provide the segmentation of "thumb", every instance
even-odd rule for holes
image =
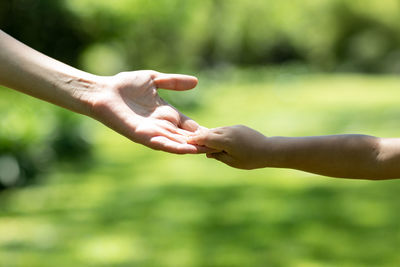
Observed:
[[[179,91],[188,90],[193,88],[197,85],[198,81],[197,77],[186,75],[178,74],[174,74],[154,73],[153,78],[154,82],[157,88],[160,88]]]

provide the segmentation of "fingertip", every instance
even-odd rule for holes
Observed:
[[[209,132],[210,130],[209,128],[199,125],[199,126],[195,133],[199,135],[200,134],[205,134]]]
[[[181,128],[187,131],[192,132],[196,132],[199,128],[199,124],[193,120],[189,118],[183,118],[181,122]]]
[[[190,132],[189,136],[188,134],[188,142],[192,143],[199,144],[200,141],[202,146],[205,141],[207,136],[209,129],[205,127],[199,125],[197,129],[193,132]]]
[[[187,143],[190,144],[197,144],[197,138],[195,137],[188,137],[187,139]]]
[[[193,88],[197,86],[198,82],[198,80],[196,77],[188,75],[176,74],[164,74],[160,73],[154,78],[154,82],[158,88],[182,91],[180,90],[188,90]]]
[[[191,82],[193,86],[192,88],[196,87],[197,86],[199,81],[197,77],[190,75],[186,75]]]
[[[189,144],[195,145],[201,147],[206,147],[206,143],[205,138],[203,135],[197,135],[199,136],[194,136],[188,137],[187,142]]]
[[[189,144],[181,144],[177,146],[179,147],[178,148],[179,154],[196,154],[198,153],[197,150],[196,146]]]
[[[196,146],[190,144],[184,143],[179,143],[164,136],[158,136],[151,138],[150,143],[146,145],[156,150],[160,150],[171,153],[178,154],[196,154],[197,150]]]

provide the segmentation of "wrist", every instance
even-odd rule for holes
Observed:
[[[264,165],[263,167],[272,167],[281,168],[285,166],[286,158],[283,145],[282,141],[281,143],[283,137],[266,137],[263,146],[263,157],[261,157],[265,160],[263,161]]]
[[[70,76],[64,77],[60,79],[61,83],[60,87],[64,89],[70,95],[70,100],[67,100],[65,107],[78,113],[91,117],[93,117],[93,108],[95,105],[96,99],[99,94],[106,86],[106,81],[105,77],[93,75],[91,74],[82,72],[80,75]]]
[[[270,152],[270,148],[271,144],[269,138],[265,136],[261,137],[257,141],[253,143],[252,148],[252,154],[247,160],[252,167],[253,168],[262,168],[271,167],[270,164],[273,157],[272,156]]]

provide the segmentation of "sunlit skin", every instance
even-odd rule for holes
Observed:
[[[252,169],[270,167],[296,169],[332,177],[345,178],[379,180],[400,178],[400,138],[381,138],[363,135],[343,135],[300,137],[268,137],[246,126],[239,125],[212,129],[204,129],[188,141],[193,144],[202,145],[218,150],[219,152],[207,153],[207,157],[213,158],[233,167],[243,169]]]
[[[114,76],[99,76],[81,71],[44,55],[28,47],[0,30],[0,85],[5,86],[68,109],[91,117],[97,120],[133,141],[157,150],[180,154],[191,153],[203,153],[211,150],[203,147],[187,143],[187,138],[199,128],[198,124],[181,113],[158,96],[157,89],[161,88],[179,91],[193,89],[197,84],[197,78],[192,76],[175,74],[165,74],[154,71],[137,71],[120,73]]]

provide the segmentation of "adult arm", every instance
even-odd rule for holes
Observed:
[[[187,144],[187,136],[198,129],[199,125],[178,111],[158,96],[157,89],[162,88],[174,90],[187,90],[193,88],[197,85],[197,79],[191,76],[174,74],[164,74],[154,71],[143,71],[125,72],[112,76],[98,76],[74,68],[49,57],[23,44],[0,30],[0,84],[73,111],[92,117],[135,142],[143,144],[154,149],[175,153],[199,153],[207,150],[203,147]]]

